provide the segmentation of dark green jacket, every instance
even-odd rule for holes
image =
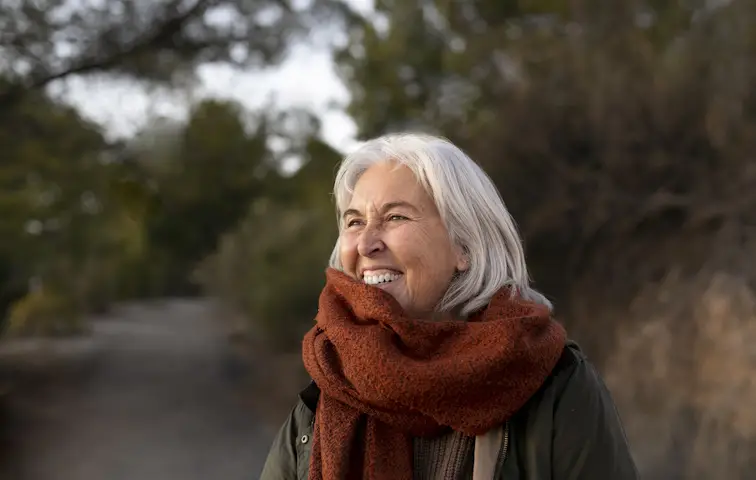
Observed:
[[[570,344],[565,350],[553,372],[541,388],[515,416],[503,426],[506,432],[505,451],[500,452],[496,479],[511,480],[634,480],[639,478],[621,422],[610,394],[599,375],[575,344]],[[300,393],[300,400],[280,430],[273,443],[261,476],[261,480],[307,480],[312,440],[312,426],[320,391],[314,383]]]

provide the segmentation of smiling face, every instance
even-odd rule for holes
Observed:
[[[356,279],[374,285],[392,295],[410,316],[428,319],[446,291],[456,270],[466,270],[466,260],[460,248],[454,246],[432,199],[407,167],[384,161],[371,167],[358,180],[350,203],[343,213],[343,227],[340,237],[340,257],[344,272]]]

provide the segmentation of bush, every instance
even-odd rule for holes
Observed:
[[[41,288],[26,295],[26,296],[14,303],[10,310],[7,325],[7,334],[11,336],[62,336],[82,333],[87,330],[87,326],[79,308],[71,297],[46,288]]]
[[[314,209],[307,210],[260,201],[255,204],[247,217],[236,230],[222,238],[218,251],[202,263],[196,273],[196,277],[208,293],[222,300],[228,305],[242,313],[249,323],[249,329],[270,343],[272,347],[285,350],[299,347],[302,334],[312,325],[317,308],[319,294],[322,288],[327,260],[336,238],[335,222],[332,213]]]

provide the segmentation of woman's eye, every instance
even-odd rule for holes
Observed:
[[[354,219],[347,221],[347,227],[351,227],[354,226],[359,225],[360,221],[361,220]]]
[[[406,220],[407,218],[401,215],[395,214],[390,216],[389,215],[389,220],[392,221],[402,220]]]

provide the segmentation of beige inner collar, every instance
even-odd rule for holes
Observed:
[[[476,437],[475,441],[473,467],[473,480],[492,480],[494,477],[500,449],[502,445],[504,428],[494,428],[485,434]]]

